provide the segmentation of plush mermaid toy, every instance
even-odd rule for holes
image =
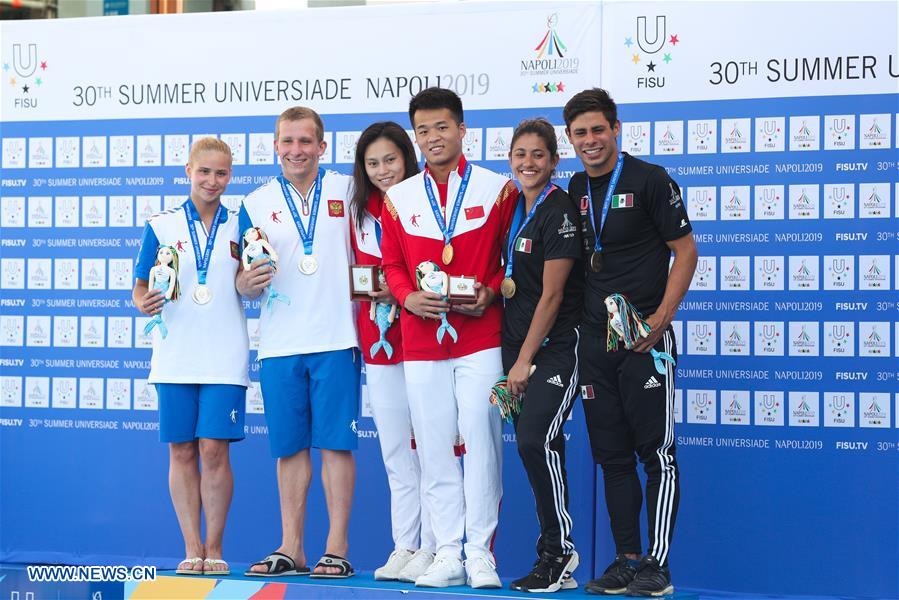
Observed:
[[[372,358],[382,349],[383,349],[388,359],[392,358],[393,352],[392,345],[386,340],[386,333],[395,320],[397,307],[393,304],[377,302],[371,302],[370,317],[372,321],[374,321],[378,328],[380,336],[379,340],[372,345],[370,349],[370,354]]]
[[[625,349],[630,350],[636,345],[640,338],[648,337],[651,331],[650,326],[645,322],[637,309],[621,294],[616,293],[606,297],[605,302],[608,315],[607,340],[607,351],[612,352],[618,349],[619,343],[623,342]],[[668,353],[651,348],[650,353],[653,358],[656,370],[662,375],[667,375],[667,369],[663,362],[667,361],[675,365],[675,359]]]
[[[504,375],[494,385],[491,389],[491,393],[489,399],[490,403],[498,407],[502,419],[508,423],[512,423],[516,415],[520,413],[525,394],[524,393],[514,394],[509,390],[508,382],[508,377]],[[536,365],[531,365],[529,372],[529,377],[534,373],[537,367]]]
[[[424,261],[417,266],[416,271],[416,278],[420,289],[424,291],[429,291],[439,295],[446,301],[449,286],[446,272],[441,271],[436,263],[429,261]],[[448,321],[445,313],[441,313],[441,324],[438,328],[436,335],[439,343],[442,343],[444,336],[447,332],[454,342],[458,342],[458,335],[456,331]]]
[[[150,270],[148,284],[149,288],[162,291],[165,299],[163,309],[168,302],[175,302],[181,294],[178,279],[179,260],[177,250],[171,246],[162,246],[158,249],[156,262]],[[162,316],[162,310],[148,321],[144,329],[144,334],[149,335],[157,326],[163,339],[167,338],[168,330]]]
[[[278,255],[272,246],[263,230],[258,227],[251,227],[244,232],[242,240],[242,261],[244,269],[248,270],[253,262],[265,257],[269,258],[272,269],[272,273],[276,272],[276,264],[278,260]],[[276,300],[290,305],[290,297],[276,291],[271,284],[267,287],[269,293],[266,304],[267,310],[272,310],[273,304]]]

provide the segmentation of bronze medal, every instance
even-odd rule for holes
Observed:
[[[445,265],[449,265],[452,261],[454,256],[454,252],[452,243],[445,245],[442,254],[442,260]]]
[[[515,295],[517,287],[514,281],[511,277],[507,277],[502,280],[500,288],[501,293],[504,298],[509,299]]]
[[[597,273],[601,271],[603,266],[603,262],[601,253],[595,250],[590,257],[590,266],[592,271]]]

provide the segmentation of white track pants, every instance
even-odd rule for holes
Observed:
[[[463,534],[466,538],[465,553],[467,558],[485,557],[492,561],[492,544],[498,521],[499,504],[502,496],[502,425],[497,407],[489,402],[491,388],[502,374],[501,352],[498,347],[459,358],[439,361],[408,361],[404,363],[407,392],[422,470],[422,482],[434,532],[438,555],[461,557]],[[464,470],[454,451],[457,428],[463,438],[465,450]]]
[[[390,365],[366,365],[366,385],[373,415],[377,430],[391,495],[391,513],[392,535],[396,549],[416,550],[420,548],[435,552],[435,542],[428,512],[424,504],[418,453],[412,449],[411,439],[413,430],[410,411],[405,388],[403,364]]]

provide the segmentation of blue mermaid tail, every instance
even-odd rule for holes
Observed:
[[[442,343],[443,339],[445,333],[448,333],[454,342],[458,342],[458,335],[456,331],[453,326],[449,323],[445,314],[441,314],[441,324],[437,331],[437,338],[439,343]]]
[[[392,316],[394,313],[394,308],[391,304],[377,302],[372,307],[373,311],[373,316],[376,326],[378,327],[380,339],[370,347],[370,356],[373,358],[379,350],[384,349],[388,359],[392,359],[393,351],[392,345],[386,339],[386,333],[393,323]]]
[[[393,353],[393,349],[391,344],[387,340],[382,338],[371,346],[370,351],[370,356],[373,358],[382,348],[386,354],[388,359],[392,358]]]
[[[164,340],[167,337],[168,331],[167,327],[162,317],[162,313],[160,312],[147,322],[144,328],[144,335],[149,336],[154,328],[154,327],[158,327],[161,335]]]
[[[672,366],[676,364],[676,362],[672,355],[666,352],[661,352],[654,349],[650,349],[650,353],[653,359],[656,370],[662,375],[667,375],[667,368],[664,364],[664,361],[670,362]]]

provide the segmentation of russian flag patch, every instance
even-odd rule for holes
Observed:
[[[328,200],[328,213],[330,217],[345,217],[344,206],[344,202],[341,200]]]

